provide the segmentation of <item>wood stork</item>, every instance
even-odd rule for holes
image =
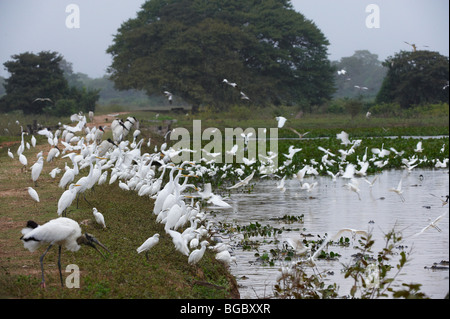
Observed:
[[[41,245],[49,244],[49,246],[41,256],[40,259],[42,278],[41,286],[45,289],[45,284],[43,260],[47,253],[53,245],[58,245],[58,267],[62,287],[63,283],[61,269],[61,249],[63,245],[68,251],[78,251],[82,244],[92,247],[104,257],[105,257],[96,246],[97,244],[111,254],[108,248],[97,240],[93,235],[86,233],[82,234],[81,228],[77,222],[69,218],[63,217],[59,217],[48,222],[42,225],[38,225],[35,221],[28,221],[26,227],[22,229],[21,233],[22,233],[21,239],[25,248],[32,252],[36,251]]]

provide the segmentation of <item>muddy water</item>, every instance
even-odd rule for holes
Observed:
[[[262,180],[255,183],[253,191],[232,193],[228,201],[234,208],[220,211],[213,220],[246,225],[257,222],[264,225],[287,229],[274,240],[273,236],[265,238],[251,238],[259,240],[260,244],[258,251],[261,255],[273,248],[282,248],[283,243],[287,237],[304,239],[301,234],[309,234],[318,239],[317,235],[322,236],[326,233],[332,235],[342,228],[350,228],[371,231],[375,242],[373,251],[377,252],[385,246],[384,234],[395,228],[403,233],[404,241],[393,250],[397,252],[411,252],[410,261],[396,280],[395,288],[404,283],[422,283],[421,291],[432,298],[443,298],[449,289],[449,269],[439,270],[428,269],[435,263],[449,260],[449,205],[443,206],[439,199],[429,194],[434,194],[439,197],[449,194],[449,179],[448,169],[438,170],[415,170],[409,174],[401,170],[386,171],[380,174],[371,189],[364,179],[359,178],[361,201],[357,194],[348,190],[343,185],[349,181],[340,177],[335,181],[328,177],[308,177],[303,181],[319,183],[310,193],[300,189],[299,180],[286,180],[286,190],[283,194],[276,187],[277,180]],[[263,263],[255,256],[256,250],[244,250],[239,244],[238,237],[229,242],[237,259],[237,265],[231,264],[231,270],[239,282],[241,298],[253,298],[272,297],[273,287],[280,273],[280,267],[284,265],[285,261],[276,261],[273,267]],[[337,261],[318,260],[317,265],[318,271],[330,271],[325,280],[339,284],[339,296],[347,295],[352,284],[352,279],[345,279],[342,273],[343,264],[352,264],[352,254],[356,254],[357,237],[354,241],[350,233],[346,233],[344,237],[349,237],[351,241],[349,247],[333,246],[327,249],[341,255]],[[437,224],[441,231],[430,228],[418,236],[413,236],[419,232],[432,220],[445,213],[447,214]],[[303,222],[288,223],[276,219],[285,216],[303,216]],[[404,202],[396,193],[387,190],[396,187],[402,177]],[[399,257],[392,262],[394,267]],[[375,176],[370,176],[367,180],[372,180]]]

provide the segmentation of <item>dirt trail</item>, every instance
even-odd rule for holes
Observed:
[[[93,122],[88,121],[86,125],[90,128],[94,127],[95,126],[102,126],[103,128],[110,129],[111,122],[115,119],[118,118],[124,117],[125,114],[129,114],[131,112],[118,112],[116,113],[112,113],[100,115],[94,115],[94,119]]]

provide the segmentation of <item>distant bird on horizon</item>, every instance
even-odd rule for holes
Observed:
[[[238,88],[238,87],[237,83],[231,82],[230,83],[227,79],[223,79],[223,80],[222,82],[227,84],[228,85],[233,87],[234,88]]]
[[[173,95],[172,93],[168,91],[164,91],[163,93],[165,94],[170,104],[172,104]]]

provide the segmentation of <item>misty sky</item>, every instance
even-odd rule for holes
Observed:
[[[11,59],[11,55],[25,52],[56,51],[63,55],[65,59],[73,64],[74,72],[86,73],[91,77],[102,77],[111,63],[111,56],[104,52],[112,42],[113,36],[122,23],[130,18],[134,18],[144,0],[0,0],[0,76],[9,77],[2,64]],[[400,51],[412,49],[403,41],[416,44],[418,48],[437,51],[445,56],[449,56],[449,1],[444,0],[292,0],[295,10],[300,12],[315,23],[331,43],[328,50],[330,60],[339,60],[343,57],[352,55],[357,50],[366,49],[375,54],[382,60]],[[66,13],[66,7],[71,4],[76,4],[80,11],[80,28],[70,28],[66,27],[66,19],[70,13]],[[367,28],[366,19],[371,13],[366,11],[366,7],[371,4],[376,4],[379,9],[379,28]]]

